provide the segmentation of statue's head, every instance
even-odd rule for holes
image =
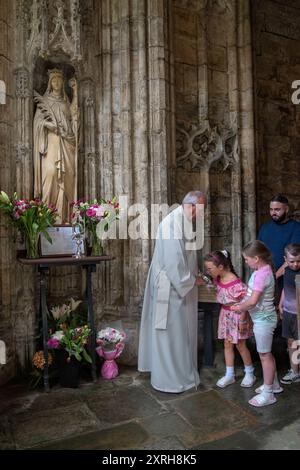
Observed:
[[[59,92],[63,93],[63,83],[64,81],[63,74],[62,70],[53,68],[55,69],[48,70],[48,74],[49,78],[47,90],[49,94],[53,91]]]

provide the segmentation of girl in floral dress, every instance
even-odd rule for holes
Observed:
[[[246,339],[252,336],[252,323],[248,311],[241,314],[231,311],[230,307],[243,299],[247,291],[247,287],[237,276],[233,268],[229,252],[225,250],[222,251],[214,251],[205,256],[205,268],[207,273],[213,278],[217,293],[217,300],[221,305],[218,329],[218,338],[224,340],[224,351],[226,367],[226,374],[218,380],[217,386],[223,388],[235,382],[234,361],[234,348],[236,347],[240,354],[244,363],[245,375],[241,383],[241,387],[251,387],[255,381],[254,370],[250,353],[246,343]]]

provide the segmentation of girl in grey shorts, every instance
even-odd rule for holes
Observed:
[[[277,316],[274,303],[275,280],[272,265],[272,260],[271,253],[262,242],[255,240],[244,247],[243,252],[243,256],[247,265],[254,270],[249,280],[248,287],[248,291],[244,301],[238,305],[231,307],[232,310],[242,312],[249,311],[254,325],[253,330],[256,342],[256,347],[260,357],[263,373],[264,384],[255,390],[257,394],[248,403],[254,406],[259,407],[273,404],[277,401],[273,393],[278,393],[282,391],[277,378],[275,360],[271,352],[272,348],[273,335],[277,324]]]

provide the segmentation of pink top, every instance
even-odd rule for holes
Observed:
[[[272,269],[270,265],[265,265],[256,271],[255,275],[252,289],[255,291],[263,292],[269,283],[270,276],[271,277],[273,277],[273,273]]]
[[[236,279],[227,283],[222,283],[218,277],[214,282],[217,288],[217,300],[222,306],[225,310],[230,310],[230,305],[240,302],[246,294],[247,288],[245,284],[239,279]]]

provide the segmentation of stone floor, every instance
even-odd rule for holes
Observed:
[[[300,383],[284,387],[284,392],[277,396],[278,400],[276,404],[263,408],[253,408],[246,402],[254,395],[254,389],[244,389],[239,385],[243,374],[242,368],[237,369],[237,382],[225,389],[218,389],[215,384],[223,370],[223,366],[199,369],[202,383],[198,390],[193,390],[180,394],[170,394],[157,392],[150,386],[149,374],[137,372],[134,368],[121,367],[119,377],[111,381],[106,381],[100,378],[96,384],[83,380],[78,389],[61,388],[57,385],[53,386],[50,393],[44,393],[42,389],[29,391],[24,383],[8,384],[0,389],[0,449],[107,449],[188,450],[217,449],[300,449]],[[260,365],[256,364],[256,375],[261,376]],[[218,363],[222,364],[221,357]]]

